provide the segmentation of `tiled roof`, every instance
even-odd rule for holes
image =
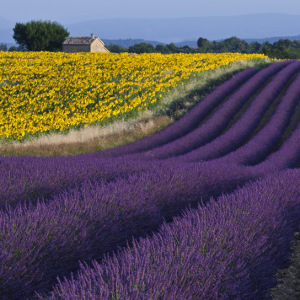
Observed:
[[[70,37],[66,39],[63,44],[74,45],[90,45],[94,40],[98,39],[97,37],[91,38],[93,37]],[[99,40],[104,44],[100,39]]]

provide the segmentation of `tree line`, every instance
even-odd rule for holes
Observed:
[[[281,39],[277,41],[272,44],[268,42],[259,43],[255,42],[248,43],[244,40],[242,40],[236,37],[232,37],[218,42],[215,41],[211,42],[204,38],[200,37],[197,41],[198,51],[201,53],[211,52],[216,53],[228,52],[251,53],[262,53],[272,58],[277,58],[281,59],[285,58],[289,59],[296,58],[300,58],[300,41],[292,41],[288,39]]]
[[[300,59],[300,40],[292,41],[288,39],[281,39],[273,43],[265,42],[262,43],[254,42],[249,43],[236,37],[232,37],[219,41],[210,41],[206,38],[200,37],[197,41],[197,47],[184,46],[179,47],[172,43],[166,45],[160,44],[154,45],[144,42],[133,45],[127,48],[116,44],[110,44],[106,46],[110,52],[119,53],[125,52],[134,53],[160,53],[164,54],[181,53],[221,53],[225,52],[252,53],[262,53],[272,58],[287,59]],[[31,21],[26,23],[16,23],[13,36],[18,45],[8,48],[6,44],[0,44],[0,51],[61,51],[64,40],[69,36],[69,32],[61,25],[56,22],[44,21]]]
[[[163,45],[159,44],[154,47],[152,44],[142,43],[131,46],[127,48],[117,45],[110,44],[106,47],[112,52],[119,53],[123,52],[140,53],[160,53],[164,54],[179,53],[222,53],[226,52],[239,53],[262,53],[272,58],[287,59],[300,59],[300,41],[292,41],[288,39],[281,39],[273,43],[265,42],[262,43],[254,42],[249,43],[236,37],[231,37],[221,41],[210,41],[201,37],[197,41],[197,47],[190,47],[188,46],[178,47],[172,43],[171,44]]]

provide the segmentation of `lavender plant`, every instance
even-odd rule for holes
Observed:
[[[210,142],[221,134],[221,133],[228,125],[234,116],[255,93],[278,72],[288,63],[284,64],[274,64],[261,70],[240,86],[240,88],[231,95],[226,100],[214,114],[204,123],[195,129],[181,137],[173,141],[147,151],[128,156],[131,159],[161,159],[186,153],[198,148]],[[202,110],[201,108],[202,102],[198,104],[197,109]],[[185,116],[188,117],[189,113]]]
[[[262,299],[267,297],[267,289],[276,283],[274,273],[286,260],[292,235],[299,225],[300,192],[298,184],[300,177],[298,166],[300,162],[300,122],[278,149],[277,145],[292,116],[298,119],[294,110],[300,98],[300,63],[296,61],[283,61],[258,72],[253,68],[243,71],[222,85],[195,106],[186,116],[160,132],[134,143],[99,153],[93,153],[71,157],[0,157],[0,299],[33,299],[37,298],[56,299],[160,299],[239,298]],[[270,118],[258,133],[253,134],[258,123],[284,89],[286,90]],[[223,133],[229,122],[249,100],[251,104],[239,120]],[[211,114],[204,123],[207,114]]]
[[[280,140],[285,129],[288,125],[296,106],[299,102],[300,96],[300,75],[298,75],[285,93],[270,120],[248,143],[241,147],[216,161],[223,161],[229,163],[236,163],[246,165],[254,165],[263,160],[264,160]],[[295,155],[291,155],[291,157],[295,157]]]
[[[222,102],[228,96],[234,92],[237,88],[257,72],[257,68],[248,68],[234,76],[232,79],[227,81],[218,87],[197,105],[178,121],[157,133],[133,143],[107,150],[101,152],[101,156],[117,156],[125,154],[138,152],[154,148],[174,140],[186,134],[198,126],[203,118],[213,110],[215,106]],[[290,62],[282,62],[282,66],[287,64]]]
[[[237,149],[252,132],[255,128],[257,124],[266,112],[268,108],[280,93],[284,87],[295,74],[297,74],[300,69],[300,62],[296,61],[289,65],[284,69],[278,73],[275,77],[257,96],[246,111],[232,127],[223,134],[219,136],[211,142],[206,145],[181,156],[180,161],[194,161],[214,159],[225,155]]]
[[[63,192],[53,197],[52,201],[47,203],[38,201],[35,205],[25,206],[22,202],[16,207],[0,213],[1,241],[1,250],[0,263],[2,267],[0,271],[0,296],[18,297],[32,295],[35,290],[40,290],[54,282],[56,277],[65,275],[79,268],[79,260],[101,259],[104,254],[125,245],[134,236],[139,237],[157,230],[164,220],[171,221],[174,216],[180,214],[180,210],[189,205],[195,206],[201,197],[205,202],[212,196],[216,196],[231,191],[241,184],[255,178],[245,173],[238,167],[234,168],[226,164],[222,166],[209,164],[203,165],[179,165],[175,166],[165,164],[164,168],[159,168],[123,179],[119,178],[111,183],[86,181],[81,185]],[[224,178],[224,172],[232,175]]]
[[[284,172],[274,174],[256,182],[250,184],[230,195],[222,196],[206,205],[200,204],[196,210],[187,210],[182,218],[176,218],[172,224],[164,224],[158,233],[153,236],[134,242],[133,247],[127,248],[111,257],[107,257],[100,263],[94,261],[92,269],[87,264],[83,264],[80,272],[69,280],[59,281],[52,294],[46,299],[223,299],[240,298],[261,299],[267,296],[268,289],[275,284],[274,275],[278,267],[283,267],[283,263],[280,257],[288,255],[289,244],[293,236],[293,232],[299,224],[300,213],[300,187],[294,183],[300,181],[300,170],[289,170]]]

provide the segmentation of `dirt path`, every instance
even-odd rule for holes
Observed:
[[[277,300],[296,300],[300,299],[300,231],[295,233],[294,238],[291,249],[291,264],[288,268],[280,270],[277,274],[277,278],[279,282],[279,284],[270,290],[272,297],[272,299]]]

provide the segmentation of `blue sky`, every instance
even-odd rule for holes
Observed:
[[[226,16],[263,13],[280,13],[300,15],[300,0],[197,0],[100,0],[9,0],[1,2],[0,16],[14,22],[23,22],[38,19],[56,21],[65,24],[75,23],[82,21],[96,19],[119,18],[161,18],[184,17],[217,16]]]

